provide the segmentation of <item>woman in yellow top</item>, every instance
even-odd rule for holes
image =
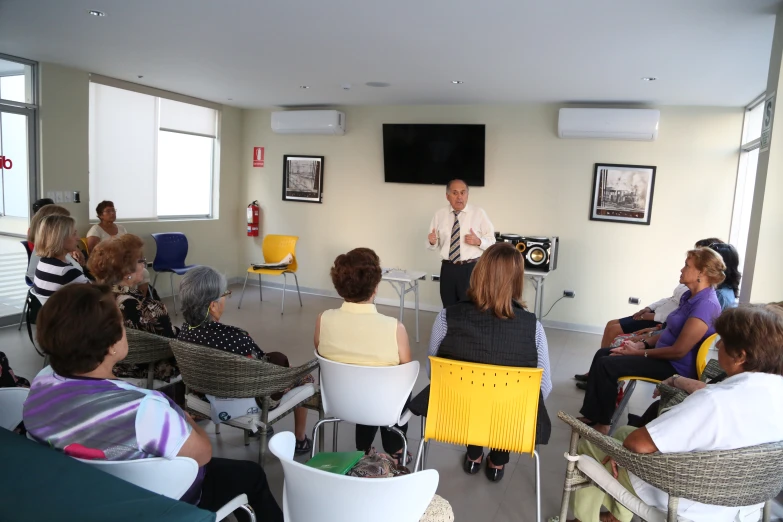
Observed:
[[[379,258],[373,250],[366,248],[358,248],[337,257],[331,270],[331,278],[338,293],[345,301],[341,308],[323,311],[317,319],[314,340],[315,346],[321,356],[333,361],[364,366],[392,366],[411,362],[409,341],[404,325],[395,318],[378,313],[374,301],[382,275]],[[369,453],[378,427],[374,426],[356,425],[356,449]],[[381,434],[384,450],[400,462],[402,443],[399,437],[386,427],[381,427]],[[397,427],[404,432],[408,431],[407,425]],[[407,455],[405,461],[410,461]]]

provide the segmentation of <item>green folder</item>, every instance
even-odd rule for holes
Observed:
[[[349,452],[319,453],[307,462],[306,465],[321,470],[338,474],[344,475],[365,455],[363,451],[353,451]]]

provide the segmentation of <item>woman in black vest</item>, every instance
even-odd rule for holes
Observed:
[[[434,320],[428,355],[483,364],[523,367],[536,367],[544,369],[539,400],[536,440],[536,444],[547,444],[552,427],[543,402],[552,388],[547,341],[543,328],[534,315],[525,309],[521,300],[524,276],[524,261],[522,255],[508,243],[497,243],[486,250],[477,263],[471,277],[467,300],[443,309]],[[499,481],[503,476],[504,466],[509,460],[509,452],[493,450],[489,453],[485,474],[491,481]],[[483,447],[468,446],[463,468],[468,474],[479,472],[483,458]]]

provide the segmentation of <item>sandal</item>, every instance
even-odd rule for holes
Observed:
[[[402,450],[399,451],[389,456],[396,462],[396,463],[399,467],[401,458],[402,457],[401,452]],[[412,462],[412,454],[409,452],[407,452],[405,461],[404,465],[406,466]]]
[[[303,454],[308,453],[312,450],[312,443],[311,439],[309,439],[306,435],[303,441],[296,440],[295,449],[295,454],[299,455]]]

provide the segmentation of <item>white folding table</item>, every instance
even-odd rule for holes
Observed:
[[[412,271],[393,269],[383,269],[382,274],[382,280],[389,282],[394,287],[400,298],[400,305],[399,320],[403,323],[404,309],[404,303],[405,295],[410,292],[414,292],[415,303],[416,342],[419,343],[419,281],[426,279],[426,272]]]

